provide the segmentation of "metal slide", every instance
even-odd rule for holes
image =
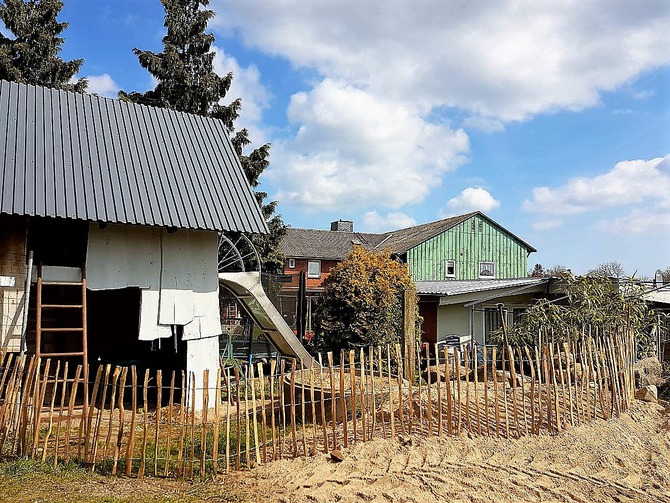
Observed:
[[[313,364],[318,367],[318,364],[308,352],[301,343],[267,296],[261,284],[261,276],[259,272],[221,272],[219,276],[219,283],[233,294],[242,304],[255,323],[283,356],[297,358],[307,367]]]

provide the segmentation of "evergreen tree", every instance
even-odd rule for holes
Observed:
[[[205,32],[208,22],[214,15],[213,11],[205,8],[210,0],[161,0],[166,12],[164,26],[168,30],[163,39],[163,51],[159,53],[133,49],[140,63],[158,82],[155,89],[142,93],[136,92],[126,93],[121,91],[118,97],[128,101],[216,118],[224,122],[249,183],[256,190],[259,177],[269,164],[269,144],[265,144],[245,156],[243,150],[251,144],[247,129],[236,131],[234,124],[239,115],[241,100],[237,99],[226,105],[219,104],[226,96],[233,79],[232,72],[222,77],[213,71],[214,52],[210,49],[215,39],[213,35]],[[287,229],[280,215],[275,215],[276,201],[264,203],[267,194],[257,190],[255,194],[271,233],[265,236],[254,236],[253,240],[261,256],[264,272],[280,273],[283,262],[278,246]]]
[[[13,39],[0,34],[0,79],[80,92],[86,91],[87,81],[81,78],[75,82],[71,82],[83,63],[83,58],[64,62],[58,55],[65,40],[60,36],[69,24],[57,21],[57,17],[63,6],[63,2],[59,0],[4,0],[0,5],[0,19],[15,38]]]

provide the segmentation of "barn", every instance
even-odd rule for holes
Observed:
[[[0,346],[8,351],[33,353],[43,358],[65,358],[74,364],[89,363],[134,364],[150,368],[185,369],[200,375],[204,368],[218,368],[218,337],[221,332],[218,295],[217,238],[220,232],[265,233],[267,227],[222,122],[213,119],[84,94],[0,81]]]

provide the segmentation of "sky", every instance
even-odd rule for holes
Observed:
[[[233,86],[224,102],[242,97],[242,112],[236,126],[249,129],[254,146],[271,143],[271,164],[261,177],[261,189],[269,193],[286,223],[294,227],[328,229],[332,220],[353,219],[356,231],[381,232],[479,210],[539,250],[528,258],[529,264],[564,265],[580,275],[604,262],[619,261],[629,275],[648,276],[670,265],[670,3],[665,0],[559,0],[547,2],[533,0],[449,1],[355,0],[211,0],[209,7],[217,12],[208,29],[215,35],[215,71],[234,74]],[[89,92],[114,97],[118,91],[145,91],[155,86],[149,73],[141,68],[131,49],[161,51],[164,12],[159,0],[66,0],[59,19],[68,22],[62,58],[85,58],[79,75],[89,79]]]

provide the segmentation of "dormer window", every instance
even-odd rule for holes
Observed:
[[[455,273],[455,268],[456,264],[454,259],[449,259],[445,261],[445,277],[448,278],[454,278],[456,274]]]
[[[479,262],[479,278],[491,279],[495,277],[496,273],[495,266],[495,262]]]

